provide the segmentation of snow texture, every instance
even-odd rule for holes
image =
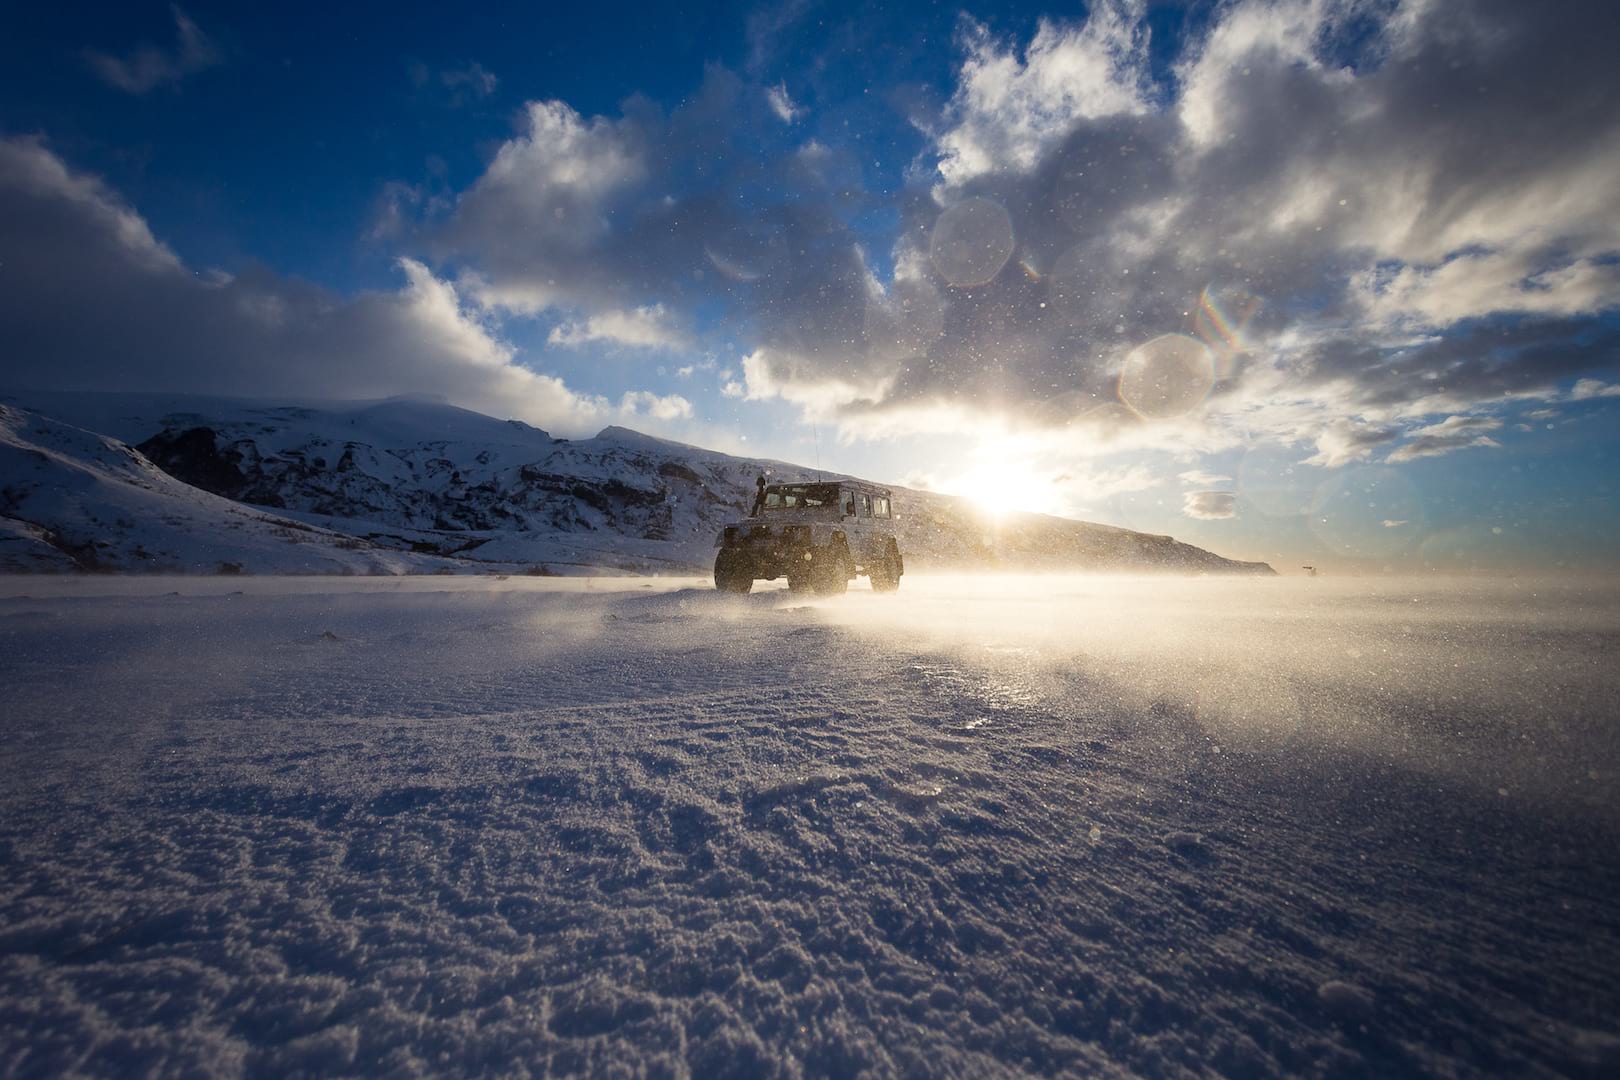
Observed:
[[[1021,1075],[1613,1075],[1620,1062],[1620,885],[1615,587],[1299,579],[918,576],[895,596],[865,590],[818,603],[772,588],[738,598],[695,582],[629,579],[8,577],[0,592],[0,1074],[565,1074],[683,1076]]]
[[[711,569],[719,530],[748,513],[758,475],[791,480],[818,475],[806,468],[776,461],[738,458],[609,426],[591,440],[559,440],[518,421],[502,421],[447,405],[417,400],[274,405],[209,398],[75,393],[36,393],[27,398],[42,414],[10,409],[12,440],[30,424],[63,429],[42,415],[62,417],[81,428],[105,434],[99,454],[139,455],[185,485],[275,514],[284,529],[292,519],[363,548],[439,557],[443,562],[380,561],[393,569],[485,571],[540,567],[550,573],[577,573],[588,567],[647,573],[693,573]],[[965,500],[895,488],[896,529],[908,566],[1045,567],[1271,573],[1264,564],[1234,562],[1165,536],[1032,514],[990,519]],[[216,560],[266,574],[302,569],[254,550],[234,551],[234,536],[196,521],[193,548],[213,542]],[[89,518],[109,516],[107,507],[43,505],[36,499],[25,522],[52,534],[85,531]],[[99,534],[97,560],[124,568],[204,570],[198,560],[154,560]],[[9,448],[15,462],[0,461],[0,485],[47,479],[18,469],[26,444]],[[26,543],[17,557],[0,545],[0,570],[50,569],[29,557]],[[331,565],[351,567],[359,560],[334,555]],[[71,466],[98,469],[99,458]],[[59,456],[76,450],[58,440]]]

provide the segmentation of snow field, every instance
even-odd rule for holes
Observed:
[[[732,598],[686,581],[5,579],[0,589],[0,1072],[600,1073],[609,1075],[1428,1074],[1604,1075],[1620,1064],[1620,865],[1616,861],[1613,592],[1523,584],[908,577],[900,594],[809,602],[778,589]]]

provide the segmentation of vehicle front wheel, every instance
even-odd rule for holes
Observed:
[[[833,547],[819,554],[812,572],[812,587],[815,592],[822,595],[837,595],[847,591],[849,576],[849,562],[847,553],[837,547]]]
[[[714,570],[716,588],[721,591],[746,594],[751,591],[753,580],[753,572],[746,557],[736,552],[723,550],[717,555]]]

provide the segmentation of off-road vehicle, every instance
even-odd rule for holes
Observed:
[[[859,481],[845,480],[821,482],[764,484],[762,477],[750,517],[725,527],[717,540],[718,552],[714,569],[716,587],[723,591],[747,593],[756,579],[774,580],[785,576],[791,590],[830,594],[843,593],[856,575],[868,574],[874,591],[891,592],[897,589],[905,567],[895,537],[890,490]]]

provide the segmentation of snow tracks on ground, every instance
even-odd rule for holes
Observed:
[[[868,593],[807,606],[787,593],[458,591],[392,591],[0,601],[8,705],[0,738],[0,1071],[26,1073],[209,1070],[228,1073],[642,1073],[666,1076],[1387,1073],[1492,1071],[1596,1074],[1616,1065],[1616,875],[1612,828],[1573,811],[1561,816],[1342,754],[1224,745],[1179,702],[1163,695],[1143,705],[1075,658],[1028,646],[932,646],[859,616]]]

